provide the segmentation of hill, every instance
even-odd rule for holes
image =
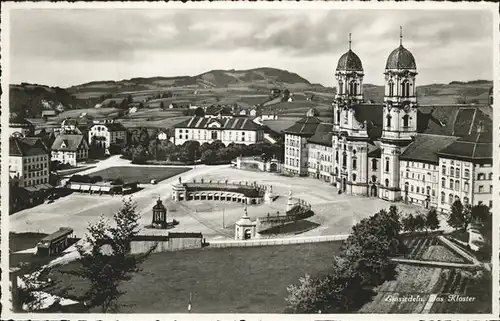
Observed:
[[[160,90],[198,89],[227,88],[258,91],[261,90],[267,90],[274,87],[299,88],[306,89],[319,87],[317,84],[313,85],[307,80],[294,73],[284,70],[272,68],[257,68],[248,70],[214,70],[195,76],[163,77],[139,78],[133,78],[128,80],[91,82],[67,88],[67,91],[79,98],[97,97],[104,94],[109,94],[135,92],[152,92]]]

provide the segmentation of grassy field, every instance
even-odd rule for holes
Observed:
[[[447,262],[458,263],[467,263],[464,259],[453,252],[446,247],[435,237],[414,237],[405,239],[404,243],[409,248],[404,258],[416,260],[433,261]]]
[[[178,167],[173,167],[169,168],[165,167],[153,167],[139,166],[135,167],[129,166],[130,167],[125,166],[121,167],[113,167],[109,168],[93,173],[92,176],[100,176],[105,180],[109,179],[110,180],[119,178],[126,182],[130,182],[149,183],[153,178],[157,181],[161,181],[168,178],[190,170],[190,168]]]
[[[187,313],[189,293],[192,292],[193,313],[285,313],[286,305],[284,299],[287,295],[286,286],[299,282],[298,278],[307,273],[314,275],[323,275],[327,273],[333,256],[339,252],[341,242],[328,242],[296,245],[217,249],[210,248],[153,254],[143,265],[143,270],[122,288],[127,292],[120,302],[127,305],[121,312],[154,313]],[[79,279],[66,279],[71,276],[54,272],[54,278],[65,279],[65,284],[72,284],[75,290],[84,288],[85,284]],[[59,268],[65,270],[75,268],[75,262]]]

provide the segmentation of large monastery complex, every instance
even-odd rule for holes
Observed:
[[[325,123],[310,113],[304,118],[285,130],[285,148],[284,171],[296,175],[306,175],[323,180],[337,186],[341,192],[350,194],[418,204],[427,208],[434,207],[443,212],[449,212],[454,201],[458,199],[464,204],[485,204],[492,208],[492,119],[486,114],[488,106],[466,105],[440,106],[420,106],[416,93],[417,65],[413,54],[403,46],[401,35],[399,47],[392,51],[387,59],[384,72],[385,92],[383,104],[365,103],[363,97],[363,66],[360,58],[352,51],[350,41],[348,51],[340,57],[335,73],[337,91],[333,108],[334,112],[333,123]]]

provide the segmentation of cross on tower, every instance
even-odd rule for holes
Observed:
[[[349,33],[349,50],[351,50],[351,44],[352,42],[351,37],[351,33]]]
[[[402,47],[403,32],[402,26],[400,26],[400,44]]]

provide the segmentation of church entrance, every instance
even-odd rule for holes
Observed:
[[[346,178],[343,178],[342,181],[342,191],[345,192],[346,190]]]
[[[371,186],[371,191],[370,196],[373,197],[377,197],[377,187],[374,185]]]
[[[273,172],[277,172],[277,164],[275,163],[271,163],[270,167],[270,171]]]
[[[246,240],[251,239],[251,231],[247,229],[246,231],[245,229],[244,238]]]

